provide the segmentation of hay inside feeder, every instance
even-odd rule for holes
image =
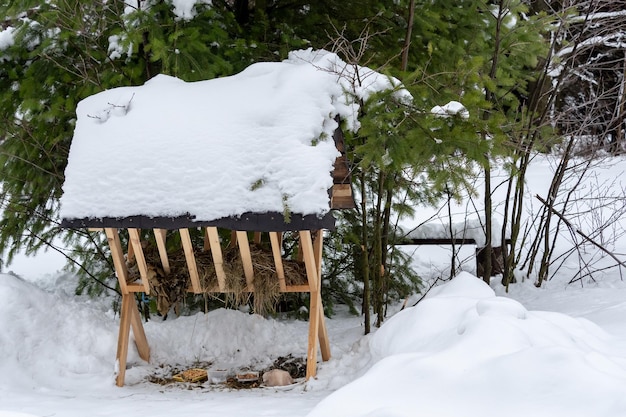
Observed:
[[[230,306],[237,306],[248,303],[252,297],[254,312],[262,315],[273,311],[276,303],[280,297],[281,292],[272,252],[256,244],[250,244],[250,250],[254,274],[253,284],[254,294],[248,291],[242,258],[238,247],[230,247],[223,250],[223,269],[226,277],[225,281],[224,302]],[[172,307],[184,302],[189,288],[189,272],[184,251],[180,249],[167,253],[171,271],[167,275],[162,267],[158,250],[154,245],[148,244],[144,248],[151,294],[156,297],[157,309],[164,316]],[[203,293],[219,292],[217,275],[211,251],[194,249],[194,255]],[[308,283],[304,262],[282,259],[286,285],[304,285]],[[136,262],[128,266],[130,282],[141,280]]]

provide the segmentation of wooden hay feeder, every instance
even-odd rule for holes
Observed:
[[[154,268],[160,269],[167,280],[172,278],[173,255],[166,250],[166,240],[173,234],[179,235],[188,276],[183,278],[192,293],[227,293],[233,290],[227,280],[225,250],[219,239],[218,228],[231,230],[230,251],[235,248],[243,270],[241,289],[255,293],[255,269],[250,241],[260,241],[262,236],[269,238],[274,275],[280,292],[310,292],[309,324],[306,377],[316,375],[318,342],[322,360],[328,360],[331,356],[321,297],[322,231],[334,229],[334,218],[330,210],[354,207],[350,185],[349,171],[343,150],[343,138],[334,115],[325,107],[310,107],[311,102],[333,103],[335,93],[320,91],[319,85],[327,85],[333,75],[305,62],[267,63],[251,72],[252,78],[243,74],[190,84],[171,77],[159,76],[140,87],[125,87],[101,92],[80,102],[77,111],[77,122],[65,176],[64,193],[60,201],[63,227],[105,231],[122,295],[117,356],[119,367],[116,384],[123,386],[131,327],[140,357],[149,362],[150,350],[135,299],[134,293],[155,294]],[[305,280],[300,283],[289,283],[281,253],[282,232],[297,233]],[[212,284],[203,279],[197,261],[200,255],[192,245],[189,228],[201,228],[205,238],[202,260],[210,259],[216,279]],[[143,233],[153,235],[159,255],[147,261],[141,238]],[[236,111],[206,98],[224,96],[224,92],[237,104]],[[251,91],[257,89],[256,97],[268,97],[267,105],[247,106]],[[287,97],[293,90],[299,94],[284,106],[272,98]],[[298,100],[304,94],[314,95],[327,94],[328,100]],[[296,124],[289,110],[299,105],[310,106],[294,114],[299,118]],[[123,249],[120,237],[121,230],[128,234],[129,246]],[[139,271],[131,275],[129,263]],[[319,132],[319,138],[310,138],[311,132]],[[310,82],[302,83],[302,72]]]
[[[107,227],[103,229],[106,234],[122,294],[117,354],[119,369],[116,382],[119,387],[124,384],[128,347],[131,327],[140,357],[146,361],[150,361],[150,350],[135,299],[134,293],[151,294],[152,288],[150,283],[149,266],[146,261],[143,246],[140,239],[141,229],[135,228],[127,228],[130,243],[126,252],[122,246],[118,228]],[[321,297],[321,267],[323,236],[322,230],[299,230],[299,250],[306,269],[306,283],[298,285],[288,285],[284,271],[281,250],[282,231],[265,232],[269,235],[276,274],[276,278],[281,292],[310,292],[308,348],[306,379],[316,375],[316,369],[318,342],[322,360],[327,361],[331,356]],[[189,291],[197,294],[204,293],[226,293],[230,291],[224,269],[224,257],[216,226],[203,227],[205,235],[205,250],[210,251],[217,276],[217,286],[208,288],[203,286],[200,279],[190,236],[189,229],[185,228],[178,229],[189,273]],[[254,293],[254,270],[248,231],[238,230],[233,232],[245,273],[246,292]],[[166,229],[155,227],[152,231],[156,240],[162,268],[166,275],[170,272],[169,257],[166,248]],[[141,276],[139,281],[132,281],[129,277],[128,260],[134,258]],[[261,232],[254,232],[254,240],[261,240]],[[97,232],[102,229],[90,229]]]

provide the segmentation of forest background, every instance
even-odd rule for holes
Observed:
[[[621,0],[555,1],[544,0],[376,1],[222,0],[202,1],[150,0],[81,2],[69,0],[33,1],[3,1],[0,8],[0,252],[8,264],[17,252],[34,253],[43,248],[61,251],[81,278],[77,292],[118,291],[105,240],[81,230],[66,231],[59,226],[58,205],[75,119],[76,104],[83,98],[109,88],[142,84],[160,72],[191,82],[235,74],[254,62],[283,60],[292,49],[330,49],[350,65],[367,66],[400,79],[415,99],[411,104],[396,101],[392,94],[379,95],[361,104],[361,130],[345,137],[358,208],[339,214],[338,229],[325,248],[324,292],[329,315],[334,302],[342,302],[365,315],[365,333],[373,320],[377,326],[384,320],[387,303],[422,289],[419,278],[410,268],[406,253],[396,248],[411,232],[398,227],[403,218],[411,218],[418,206],[450,202],[465,192],[475,195],[472,184],[477,176],[484,178],[485,189],[479,191],[485,208],[480,214],[485,254],[506,237],[512,244],[502,246],[502,282],[506,287],[521,274],[541,285],[560,264],[553,250],[559,232],[578,234],[575,189],[592,165],[624,152],[626,2]],[[522,215],[526,168],[537,153],[553,153],[558,163],[547,194],[540,197],[541,207],[530,219]],[[601,185],[590,198],[598,198],[618,216],[625,212],[624,194],[604,196]],[[583,237],[614,257],[616,267],[623,265],[597,237],[614,223],[608,218]],[[495,186],[507,188],[507,202],[498,221],[494,222],[491,195]],[[468,111],[444,115],[432,109],[455,100]],[[493,167],[506,169],[507,180],[491,184]],[[487,282],[493,273],[492,256],[486,256],[482,276]],[[454,275],[456,258],[452,252],[450,275]],[[354,79],[355,90],[362,80]]]

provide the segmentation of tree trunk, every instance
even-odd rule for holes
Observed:
[[[362,306],[364,318],[364,333],[367,334],[371,332],[370,323],[370,269],[367,242],[368,244],[367,227],[367,209],[365,177],[365,173],[362,171],[360,175],[361,185],[361,208],[362,224],[361,228],[362,232],[361,241],[362,263],[363,293],[363,301]]]

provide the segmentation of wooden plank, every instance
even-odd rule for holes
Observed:
[[[476,244],[475,239],[471,238],[460,238],[456,239],[444,238],[425,238],[421,239],[407,239],[407,242],[397,243],[400,245],[457,245]]]
[[[280,243],[279,232],[269,232],[270,241],[273,255],[274,261],[279,282],[280,292],[286,292],[286,286],[284,270],[282,258],[282,253]]]
[[[132,293],[143,292],[145,291],[143,284],[127,284],[127,287],[128,293]]]
[[[136,261],[140,274],[143,287],[146,294],[150,294],[150,286],[148,278],[148,273],[147,266],[141,243],[139,230],[134,228],[128,228],[129,238],[129,248],[132,247],[135,254]]]
[[[153,229],[158,250],[164,272],[167,276],[171,271],[171,270],[167,253],[166,242],[166,238],[167,230],[155,228]]]
[[[332,195],[335,197],[352,197],[352,190],[350,184],[334,184],[332,188]]]
[[[135,253],[134,248],[130,239],[129,238],[127,249],[126,259],[127,265],[128,265],[132,264],[135,260]]]
[[[116,385],[120,387],[124,385],[129,339],[131,317],[131,305],[134,301],[134,296],[127,294],[122,294],[122,302],[120,314],[120,324],[118,338],[117,352],[116,357],[118,370],[116,378]]]
[[[139,355],[144,361],[149,362],[150,360],[150,349],[147,340],[139,311],[137,305],[137,303],[133,301],[130,306],[131,320],[131,324],[133,332],[135,342]]]
[[[189,231],[186,227],[178,230],[179,231],[188,269],[191,283],[191,287],[194,293],[198,294],[202,292],[198,271],[192,244]]]
[[[210,247],[213,259],[217,277],[218,285],[220,292],[225,292],[225,287],[226,275],[224,271],[223,264],[223,259],[221,247],[219,240],[218,232],[216,227],[207,227],[206,232],[209,238],[210,243]]]
[[[285,287],[285,290],[281,290],[281,291],[290,293],[293,292],[300,292],[307,293],[311,290],[308,284],[304,284],[306,285],[290,285]]]
[[[331,356],[329,340],[327,330],[325,323],[324,309],[321,297],[321,269],[323,250],[323,230],[318,230],[315,235],[313,246],[315,261],[318,273],[317,278],[317,294],[319,306],[318,310],[319,318],[318,337],[320,345],[321,356],[323,361],[329,360]]]
[[[204,239],[203,247],[203,251],[206,251],[210,249],[210,241],[209,237],[208,228],[205,228]]]
[[[236,234],[241,257],[247,284],[247,290],[253,293],[254,289],[254,273],[250,249],[247,232],[243,231],[237,231]]]
[[[260,244],[262,239],[262,235],[261,232],[254,232],[254,240],[253,238],[254,243],[259,244]]]
[[[300,244],[305,264],[310,291],[309,326],[307,356],[306,379],[316,376],[317,364],[317,341],[319,330],[319,305],[318,278],[318,274],[310,231],[306,230],[299,231],[300,239]]]
[[[122,294],[128,294],[129,290],[127,285],[128,277],[128,273],[119,236],[117,229],[111,228],[106,228],[105,231],[110,249],[116,273]]]
[[[476,245],[477,243],[474,238],[453,238],[455,239],[447,238],[425,238],[413,239],[409,238],[401,242],[395,244],[398,245]],[[512,239],[508,238],[504,240],[506,245],[511,245],[511,240]]]
[[[104,230],[104,228],[97,228],[94,227],[86,229],[90,232],[103,232]]]

